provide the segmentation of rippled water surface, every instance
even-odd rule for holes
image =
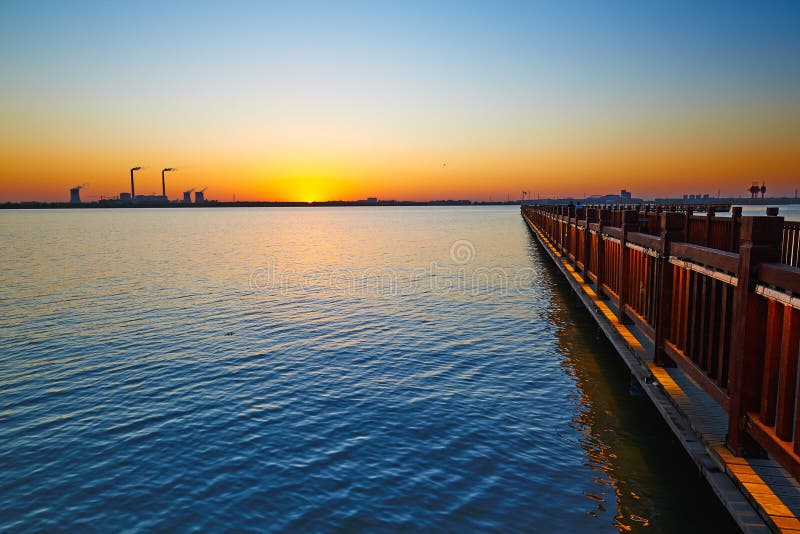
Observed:
[[[628,373],[534,242],[515,208],[442,207],[438,208],[366,208],[0,211],[0,530],[141,530],[400,531],[404,530],[578,532],[624,530],[666,532],[707,529],[718,533],[733,528],[723,508],[645,398],[629,396]]]
[[[783,216],[785,220],[794,221],[800,221],[800,204],[790,204],[786,205],[773,205],[773,207],[778,207],[780,216]],[[742,208],[742,215],[747,216],[764,216],[766,213],[766,206],[752,206],[744,205]]]

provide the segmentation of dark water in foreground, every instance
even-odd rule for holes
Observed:
[[[119,530],[430,531],[636,532],[729,531],[734,525],[647,399],[629,397],[627,371],[534,243],[515,208],[400,208],[0,211],[0,513],[0,530]]]

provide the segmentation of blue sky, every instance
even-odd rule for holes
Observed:
[[[670,146],[679,135],[691,135],[715,148],[714,157],[766,136],[792,145],[797,139],[800,95],[800,2],[232,2],[4,2],[0,6],[0,115],[4,120],[0,138],[28,156],[37,150],[24,144],[38,140],[43,156],[71,164],[59,154],[78,144],[115,152],[123,159],[127,144],[154,158],[162,146],[190,161],[193,149],[208,155],[211,145],[223,147],[216,160],[254,173],[250,180],[275,178],[288,163],[259,156],[269,146],[299,167],[300,154],[315,154],[317,175],[325,165],[361,179],[384,170],[376,161],[361,166],[350,161],[362,152],[402,167],[409,153],[439,152],[450,158],[482,152],[492,162],[504,155],[518,167],[503,170],[517,186],[526,165],[525,152],[540,153],[569,159],[570,146],[598,152],[640,139],[645,128],[652,128],[652,146]],[[786,187],[798,171],[784,166],[764,170]],[[581,170],[553,170],[579,188]],[[6,183],[19,175],[20,163],[0,177]],[[745,179],[720,170],[719,182]],[[422,164],[404,169],[413,176],[424,175]],[[30,175],[44,187],[43,168]],[[480,176],[466,171],[460,178],[472,183]],[[220,172],[205,160],[202,164],[212,175]],[[753,159],[753,173],[767,156]],[[706,164],[697,174],[713,172]]]

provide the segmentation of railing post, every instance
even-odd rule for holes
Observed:
[[[655,329],[655,347],[654,359],[655,363],[662,366],[675,364],[667,357],[664,351],[664,342],[671,328],[673,295],[673,270],[669,262],[670,254],[670,242],[676,242],[685,241],[686,219],[683,214],[672,212],[664,212],[659,215],[660,235],[660,246],[659,255],[657,260],[659,277],[657,283],[659,304]]]
[[[561,207],[555,207],[553,215],[554,218],[553,223],[553,234],[551,238],[553,243],[557,250],[560,250],[560,246],[561,238],[560,234],[561,230]]]
[[[711,206],[707,207],[706,222],[705,237],[705,241],[704,245],[710,248],[712,240],[711,238],[712,230],[712,224],[715,214],[715,208]]]
[[[598,229],[598,265],[596,269],[597,283],[597,293],[599,298],[603,300],[607,299],[608,297],[603,291],[602,286],[605,279],[605,241],[603,237],[603,230],[605,226],[609,226],[611,221],[611,209],[604,208],[599,210],[598,217],[599,226]]]
[[[660,232],[660,221],[662,210],[663,212],[662,206],[658,205],[660,206],[657,206],[655,212],[656,212],[654,228],[651,228],[652,233],[656,234]]]
[[[633,210],[626,210],[622,212],[622,220],[621,227],[622,231],[619,272],[619,297],[618,320],[622,323],[627,322],[625,312],[625,305],[628,299],[628,292],[627,288],[628,280],[629,250],[626,245],[628,232],[635,232],[638,228],[638,213]]]
[[[732,208],[731,209],[731,226],[729,246],[728,250],[732,252],[736,252],[738,247],[739,237],[739,232],[737,232],[737,228],[739,227],[742,214],[742,206],[737,206]]]
[[[729,379],[729,423],[727,441],[728,446],[736,455],[742,455],[751,447],[746,434],[745,421],[747,411],[758,410],[761,392],[766,321],[766,299],[756,295],[754,277],[759,264],[780,262],[780,249],[783,226],[783,217],[743,217],[741,224],[741,243],[739,248],[738,283],[734,290],[731,324],[731,345]]]
[[[578,222],[585,218],[586,208],[575,208],[575,216],[573,232],[574,238],[574,242],[573,244],[574,250],[571,250],[573,257],[573,263],[577,271],[578,256],[579,258],[578,251],[583,249],[583,243],[579,241],[578,237],[579,235],[579,229]],[[585,264],[585,257],[584,259],[584,266]]]
[[[583,245],[583,254],[584,264],[583,277],[586,284],[591,283],[591,278],[588,276],[590,271],[589,266],[591,258],[591,236],[590,225],[592,222],[596,222],[597,216],[597,210],[593,208],[587,208],[585,211],[585,227]]]

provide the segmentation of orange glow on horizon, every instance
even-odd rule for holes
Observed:
[[[683,193],[705,193],[747,197],[746,189],[753,180],[766,181],[769,195],[793,196],[799,181],[791,171],[796,165],[799,144],[790,138],[751,146],[675,146],[664,149],[626,146],[554,147],[548,150],[479,150],[440,157],[399,153],[383,161],[332,159],[241,162],[220,154],[221,164],[205,153],[196,164],[180,165],[193,158],[184,152],[179,159],[155,154],[138,159],[129,154],[94,154],[88,150],[71,152],[34,147],[0,147],[0,158],[5,162],[0,174],[0,201],[42,200],[47,201],[67,201],[69,188],[81,183],[90,184],[81,192],[84,201],[113,197],[130,189],[128,168],[141,162],[145,168],[136,175],[137,194],[161,194],[160,168],[173,164],[179,171],[166,174],[167,196],[175,200],[187,189],[208,187],[208,198],[224,201],[297,201],[356,200],[372,197],[388,200],[432,200],[441,199],[500,200],[520,198],[521,190],[530,191],[533,197],[570,196],[616,193],[623,187],[642,197],[677,196]]]
[[[432,200],[443,199],[500,200],[520,198],[522,190],[529,191],[533,198],[617,193],[622,187],[643,198],[698,193],[747,198],[746,188],[755,180],[767,182],[768,195],[794,196],[800,170],[800,109],[767,108],[713,119],[696,115],[650,123],[645,118],[625,116],[612,128],[595,127],[525,130],[514,124],[483,134],[478,126],[469,137],[449,128],[435,138],[425,138],[424,132],[352,132],[344,129],[292,131],[280,139],[259,131],[239,131],[235,142],[222,144],[200,132],[185,131],[186,139],[179,144],[148,136],[140,138],[135,150],[124,139],[104,138],[102,130],[79,131],[73,136],[55,130],[44,135],[21,117],[12,135],[0,135],[0,202],[29,200],[68,201],[69,187],[88,182],[81,196],[86,201],[115,196],[130,189],[128,169],[135,164],[145,166],[136,176],[138,194],[160,193],[162,167],[177,167],[166,178],[168,198],[176,199],[187,189],[208,187],[207,198],[225,201],[299,201],[354,200],[375,197],[386,200]]]

